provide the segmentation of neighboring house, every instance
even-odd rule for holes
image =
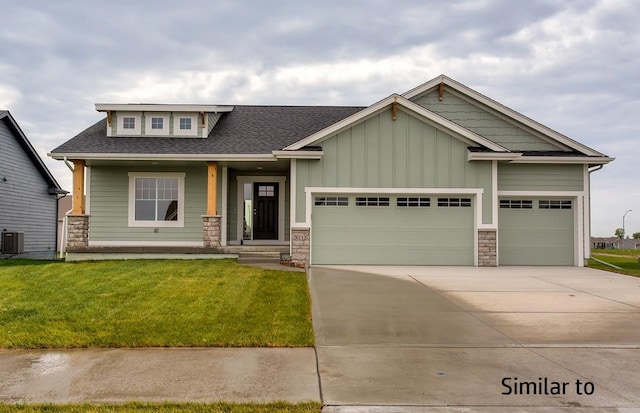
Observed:
[[[591,247],[594,249],[640,249],[640,239],[634,239],[628,238],[623,240],[618,237],[591,237]]]
[[[180,251],[195,247],[208,252],[224,251],[234,245],[289,245],[294,262],[316,264],[459,265],[583,265],[590,252],[590,172],[614,160],[524,116],[447,77],[440,76],[402,95],[394,94],[368,107],[335,107],[97,104],[95,108],[107,117],[52,151],[52,158],[72,160],[74,167],[74,205],[70,220],[69,247],[76,253],[159,247]],[[82,196],[86,175],[86,199]]]
[[[0,161],[0,216],[1,246],[0,257],[5,258],[12,257],[55,258],[56,248],[57,214],[57,197],[65,192],[60,187],[12,116],[8,111],[0,111],[0,153],[3,157]]]

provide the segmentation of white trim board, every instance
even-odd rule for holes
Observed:
[[[88,243],[88,247],[204,247],[203,241],[132,241],[128,240],[114,241],[95,241],[90,240]]]

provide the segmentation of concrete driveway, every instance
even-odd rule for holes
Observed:
[[[640,412],[640,279],[583,268],[531,267],[472,268],[464,267],[384,267],[343,266],[339,267],[312,267],[309,272],[322,394],[326,412],[379,411],[408,412],[437,411],[557,411],[561,409],[600,412]]]

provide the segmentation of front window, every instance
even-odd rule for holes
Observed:
[[[184,198],[183,194],[184,174],[144,174],[130,173],[130,216],[129,222],[130,226],[183,226],[183,220]]]

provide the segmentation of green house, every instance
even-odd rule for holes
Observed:
[[[613,160],[443,75],[400,95],[396,93],[367,107],[131,104],[97,104],[95,108],[107,117],[52,151],[51,157],[74,164],[74,207],[68,218],[68,252],[77,256],[91,252],[142,251],[223,253],[249,247],[280,246],[287,249],[296,264],[454,265],[483,266],[510,265],[583,265],[590,252],[590,173]]]

